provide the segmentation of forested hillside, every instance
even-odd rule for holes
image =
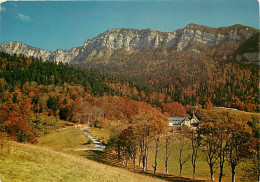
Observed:
[[[26,58],[22,56],[11,56],[1,52],[0,57],[0,130],[6,132],[15,140],[22,142],[37,142],[36,138],[40,135],[49,132],[50,128],[54,129],[59,123],[59,119],[77,123],[88,123],[97,127],[101,127],[115,121],[125,122],[129,122],[133,116],[142,112],[149,113],[163,117],[159,108],[153,108],[149,103],[135,101],[125,97],[115,96],[115,94],[120,95],[119,92],[108,86],[117,80],[94,70],[83,70],[66,65],[46,62],[32,58]]]
[[[164,47],[144,49],[134,52],[121,49],[113,53],[107,61],[104,57],[94,57],[85,64],[85,67],[90,67],[100,69],[105,72],[120,75],[128,81],[125,83],[132,83],[132,85],[125,85],[124,82],[119,85],[113,85],[114,89],[121,90],[126,87],[132,87],[132,91],[129,93],[124,92],[123,95],[129,96],[139,100],[149,102],[158,106],[165,102],[177,101],[185,105],[194,105],[199,104],[206,108],[211,108],[213,103],[214,106],[234,107],[238,109],[253,112],[258,111],[259,96],[258,88],[259,76],[259,71],[257,65],[245,65],[233,60],[221,60],[213,58],[204,54],[196,54],[188,52],[177,52],[172,49]]]
[[[84,90],[88,90],[95,95],[102,96],[105,92],[108,93],[112,92],[106,84],[106,80],[109,79],[108,77],[98,71],[94,70],[84,70],[70,66],[62,64],[57,65],[56,63],[44,62],[39,60],[32,57],[28,58],[21,56],[11,56],[5,53],[1,53],[0,71],[0,76],[2,79],[1,88],[1,92],[4,88],[8,88],[10,90],[14,90],[16,86],[22,88],[25,82],[35,82],[41,85],[50,85],[63,86],[67,83],[74,85],[81,84],[84,88]],[[8,84],[3,83],[5,79]]]
[[[169,48],[158,48],[141,51],[127,55],[122,49],[112,56],[110,64],[102,70],[109,73],[105,74],[93,69],[76,68],[68,65],[45,62],[31,57],[27,58],[22,56],[11,56],[5,53],[0,53],[0,120],[1,128],[16,140],[35,142],[36,137],[47,132],[47,129],[57,125],[59,119],[79,123],[89,123],[98,127],[109,125],[113,122],[117,121],[128,123],[137,115],[143,113],[165,119],[165,116],[184,116],[186,112],[183,106],[200,104],[207,109],[217,106],[235,107],[241,110],[252,111],[257,111],[259,102],[257,85],[258,81],[258,69],[250,65],[242,65],[231,62],[220,62],[201,55],[173,53]],[[125,61],[119,64],[120,59]],[[172,59],[176,61],[168,61]]]

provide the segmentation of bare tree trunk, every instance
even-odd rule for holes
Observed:
[[[135,170],[136,168],[136,159],[137,149],[135,145],[133,148],[133,151],[131,156],[130,156],[132,160],[134,168]]]
[[[145,147],[144,134],[143,136],[141,146],[141,156],[143,172],[145,171]]]
[[[182,173],[182,165],[183,167],[182,158],[183,146],[182,133],[182,129],[181,127],[179,138],[179,163],[180,169],[179,174],[181,177]]]
[[[121,159],[121,155],[120,146],[118,144],[117,149],[117,157],[120,162]]]
[[[193,165],[193,179],[195,179],[195,174],[196,170],[195,172],[196,167],[194,163]]]
[[[195,136],[195,134],[193,130],[192,129],[191,137],[191,141],[192,151],[191,160],[193,168],[193,179],[195,179],[196,168],[196,164],[197,154],[199,146],[199,142],[197,136]]]
[[[143,167],[143,171],[147,170],[146,169],[146,150],[144,147],[142,157],[142,162],[143,164],[142,163]]]
[[[148,145],[147,143],[145,155],[145,159],[146,171],[148,170]]]
[[[235,167],[237,166],[231,166],[232,170],[232,182],[235,182]]]
[[[222,180],[223,174],[223,167],[225,166],[221,165],[220,166],[220,171],[219,178],[219,182],[223,181]]]
[[[140,151],[139,158],[139,165],[138,163],[139,167],[141,167],[142,157],[142,152],[143,154],[142,149],[143,148],[141,143],[142,143],[140,140],[139,147],[139,153]]]
[[[142,159],[142,155],[139,155],[139,168],[141,165]]]
[[[182,150],[183,152],[182,147],[180,147],[179,161],[180,170],[179,174],[181,177],[182,173],[182,165],[183,167],[182,160]]]
[[[165,149],[166,147],[165,154],[165,169],[167,175],[168,173],[168,163],[169,155],[168,151],[169,139],[166,133],[166,142]]]
[[[133,161],[134,169],[136,169],[136,154],[134,152],[133,157]]]
[[[155,158],[155,165],[153,166],[154,170],[154,176],[156,174],[157,168],[157,160],[158,154],[159,140],[159,135],[156,139],[156,145]]]
[[[194,147],[193,149],[192,159],[193,173],[193,179],[195,179],[196,167],[197,152],[197,148],[195,149]]]
[[[126,154],[126,166],[128,166],[128,154]]]
[[[210,165],[210,169],[211,177],[211,181],[214,181],[214,174],[213,165]]]
[[[183,166],[180,162],[180,169],[179,174],[181,177],[182,173],[182,166]]]
[[[142,165],[143,169],[143,173],[145,170],[145,163],[146,165],[145,161],[146,157],[145,159],[145,155],[142,156],[142,160],[143,166]]]

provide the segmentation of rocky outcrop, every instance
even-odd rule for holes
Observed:
[[[149,29],[144,30],[122,29],[115,29],[109,30],[101,34],[95,38],[91,40],[87,40],[84,45],[84,49],[90,48],[99,49],[103,48],[114,49],[126,48],[127,49],[140,49],[145,48],[156,47],[161,46],[172,47],[176,46],[178,51],[187,48],[189,42],[193,42],[205,45],[210,47],[215,46],[224,41],[236,41],[243,40],[247,39],[253,35],[256,31],[255,29],[247,27],[240,25],[236,25],[231,27],[215,29],[194,24],[190,24],[183,29],[172,32],[162,32],[156,31]]]
[[[17,55],[21,54],[25,55],[29,57],[30,56],[38,58],[43,58],[41,59],[46,60],[50,57],[51,53],[52,52],[41,49],[32,47],[27,45],[23,43],[15,42],[3,42],[0,47],[0,51],[2,51],[9,54],[17,54]]]
[[[54,61],[58,63],[60,62],[65,63],[69,63],[78,56],[80,52],[80,48],[76,48],[78,47],[74,48],[70,49],[72,50],[67,51],[61,50],[59,49],[51,53],[50,58],[49,56],[49,61]]]
[[[3,42],[0,47],[0,51],[7,52],[5,53],[12,54],[18,54],[16,55],[22,54],[28,57],[33,57],[40,58],[45,61],[47,60],[50,61],[54,61],[58,63],[61,62],[65,63],[69,63],[72,60],[77,56],[79,52],[78,48],[72,48],[72,49],[68,51],[60,50],[59,49],[53,52],[37,48],[32,47],[23,43],[15,42]]]
[[[73,64],[82,63],[88,60],[88,56],[95,54],[100,50],[108,49],[109,50],[123,49],[130,50],[137,50],[145,48],[154,48],[161,46],[171,47],[179,51],[185,50],[196,53],[200,53],[202,52],[192,45],[197,44],[209,47],[214,47],[224,42],[228,43],[234,41],[246,40],[259,30],[241,25],[235,25],[230,27],[212,28],[194,24],[190,24],[182,29],[177,30],[173,32],[162,32],[149,29],[142,30],[132,29],[112,29],[105,32],[92,39],[85,42],[83,46],[74,48],[70,50],[57,50],[53,52],[31,47],[25,44],[16,42],[2,43],[0,50],[10,54],[23,54],[26,56],[33,56],[46,60],[67,63]]]
[[[260,64],[259,59],[260,61],[260,57],[259,52],[255,52],[251,53],[245,53],[241,55],[237,55],[236,58],[237,61],[248,64]]]

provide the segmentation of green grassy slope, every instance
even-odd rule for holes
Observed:
[[[83,157],[74,156],[54,151],[50,149],[28,144],[23,144],[12,142],[11,145],[11,151],[9,155],[4,156],[0,156],[0,179],[4,182],[29,181],[37,182],[44,181],[86,181],[88,182],[97,181],[162,181],[162,180],[130,172],[126,170],[105,165],[101,164],[82,158]]]
[[[61,152],[71,154],[72,152],[73,154],[75,149],[91,149],[93,145],[91,145],[87,144],[88,140],[89,140],[84,134],[81,130],[81,128],[68,128],[70,129],[61,130],[53,132],[43,136],[38,139],[38,145],[52,149],[56,151],[60,151]]]

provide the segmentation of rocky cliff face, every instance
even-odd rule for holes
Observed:
[[[129,50],[132,49],[138,49],[156,47],[161,46],[172,47],[176,47],[179,51],[183,50],[188,47],[191,42],[205,45],[209,47],[215,46],[225,41],[238,41],[247,39],[253,35],[256,31],[254,28],[247,27],[240,25],[236,25],[229,27],[216,29],[198,25],[194,24],[190,24],[183,29],[178,30],[173,32],[162,32],[156,31],[149,29],[144,30],[122,29],[115,29],[109,30],[91,40],[86,41],[83,47],[85,49],[102,49],[100,48],[116,49],[125,48]]]
[[[59,50],[59,49],[53,52],[37,48],[32,47],[23,43],[15,42],[3,42],[0,47],[0,51],[7,52],[5,53],[12,54],[18,54],[16,55],[22,54],[28,57],[32,56],[33,57],[40,58],[44,60],[53,61],[59,62],[68,63],[75,58],[78,54],[79,53],[78,48],[72,48],[71,50],[67,51]]]
[[[0,51],[7,52],[5,53],[12,54],[17,54],[17,55],[21,54],[25,55],[29,57],[30,56],[34,57],[41,58],[44,60],[46,60],[50,57],[51,53],[52,52],[41,49],[35,48],[27,45],[23,43],[15,42],[3,42],[0,47]]]
[[[57,50],[53,52],[31,47],[25,44],[16,42],[2,43],[0,50],[10,54],[23,54],[26,56],[32,56],[44,59],[45,60],[75,64],[85,62],[90,55],[101,53],[99,51],[104,49],[111,50],[123,49],[130,50],[137,50],[145,48],[154,48],[161,46],[171,47],[178,51],[186,50],[192,52],[201,52],[192,46],[195,44],[202,45],[208,47],[215,47],[222,43],[226,43],[245,40],[249,38],[258,31],[253,28],[240,25],[236,25],[228,27],[214,28],[194,24],[190,24],[182,29],[177,30],[173,32],[162,32],[149,29],[142,30],[132,29],[112,29],[105,32],[92,39],[85,42],[83,46],[74,48],[68,51],[62,50]]]

